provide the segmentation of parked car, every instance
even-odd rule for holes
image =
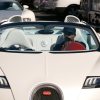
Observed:
[[[84,19],[89,23],[95,25],[96,25],[100,24],[100,18],[99,20],[100,16],[100,1],[98,0],[91,0],[93,1],[89,0],[81,0],[80,5],[80,10],[79,11],[83,19]],[[87,9],[88,9],[88,10],[87,11]]]
[[[36,8],[38,10],[42,11],[46,11],[48,14],[50,12],[55,14],[60,17],[60,20],[62,20],[62,22],[65,17],[66,16],[70,14],[71,15],[77,16],[78,18],[78,11],[80,8],[80,0],[33,0],[33,4],[34,8]]]
[[[77,23],[51,22],[21,22],[19,23],[13,23],[5,24],[0,26],[0,99],[3,100],[99,100],[100,98],[100,40],[99,36],[95,31],[95,30],[88,25],[86,25],[81,23]],[[86,46],[86,49],[82,50],[83,49],[69,50],[61,50],[53,51],[53,47],[57,42],[58,37],[63,35],[63,29],[65,29],[66,28],[72,28],[76,29],[76,36],[75,41],[83,42]],[[73,45],[74,48],[77,45]]]
[[[27,5],[25,4],[29,5],[30,9],[33,9],[31,10],[35,9],[37,11],[43,11],[47,13],[47,14],[52,13],[53,14],[57,14],[60,18],[60,20],[63,20],[67,14],[68,16],[69,14],[74,15],[78,17],[78,11],[80,8],[80,1],[82,0],[17,0],[19,1],[21,5]]]
[[[30,10],[26,8],[28,8],[27,4],[25,7],[25,4],[23,8],[18,1],[12,0],[0,0],[0,22],[6,21],[11,17],[15,15],[21,15],[26,16],[24,18],[30,18],[33,22],[34,20],[35,22],[35,16],[34,12],[33,12]],[[31,13],[30,17],[29,17],[29,13],[30,13],[31,11]],[[31,15],[32,15],[32,16],[31,17]]]

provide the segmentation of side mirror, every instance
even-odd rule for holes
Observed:
[[[24,9],[28,9],[30,7],[27,5],[23,5],[23,6]]]

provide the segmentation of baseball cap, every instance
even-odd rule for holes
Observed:
[[[64,27],[63,32],[65,35],[76,35],[76,29],[72,27]]]

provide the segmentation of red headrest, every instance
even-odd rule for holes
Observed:
[[[86,50],[85,46],[81,43],[77,42],[68,42],[66,44],[65,42],[64,48],[63,46],[62,50]]]

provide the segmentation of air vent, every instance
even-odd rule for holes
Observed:
[[[39,86],[39,88],[35,90],[35,93],[33,92],[32,100],[62,100],[62,97],[61,92],[57,87],[49,85],[41,85],[43,86]]]

